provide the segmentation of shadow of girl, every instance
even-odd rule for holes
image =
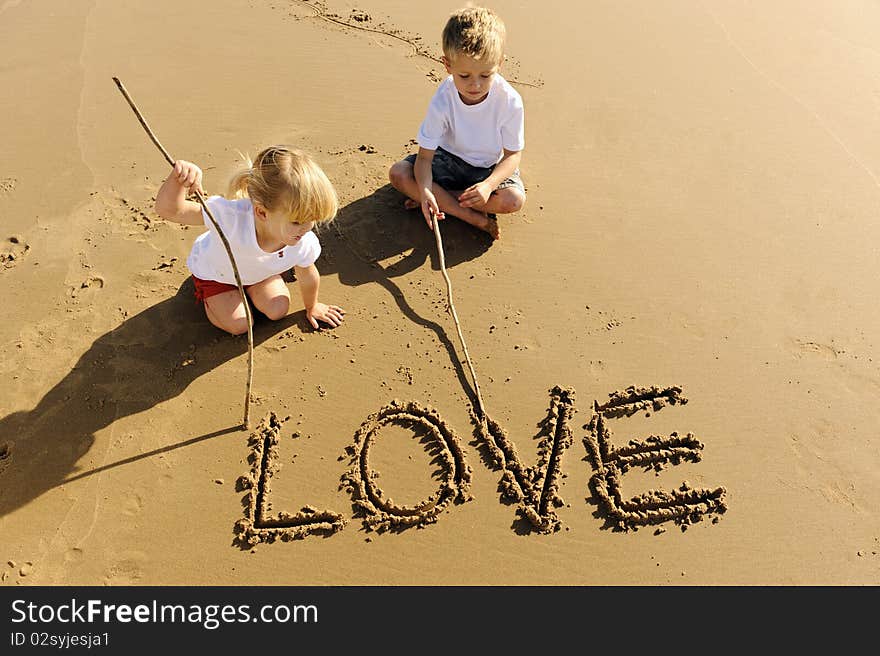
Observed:
[[[193,301],[191,281],[185,281],[173,296],[149,307],[96,340],[61,381],[42,398],[33,410],[0,417],[0,518],[60,484],[239,429],[236,425],[93,469],[78,470],[76,464],[94,445],[95,433],[123,417],[138,413],[181,395],[195,379],[231,359],[247,354],[247,336],[233,338],[207,323],[202,308]],[[403,211],[401,195],[388,185],[340,209],[339,216],[320,236],[324,250],[317,264],[322,276],[337,274],[342,285],[380,284],[392,296],[404,317],[436,333],[454,366],[460,384],[473,398],[473,393],[456,351],[445,330],[445,317],[422,317],[413,309],[393,279],[415,270],[430,259],[433,270],[440,271],[433,233],[418,213]],[[459,221],[449,219],[441,223],[447,269],[480,256],[491,244],[491,239]],[[255,313],[254,346],[297,324],[305,331],[311,331],[301,310],[279,321],[268,321]],[[241,382],[243,402],[246,381],[243,373]],[[385,267],[378,263],[393,258]],[[444,286],[438,272],[438,286]]]
[[[220,332],[206,321],[203,311],[194,301],[191,282],[188,278],[174,295],[144,310],[97,339],[64,377],[29,412],[17,412],[0,419],[0,446],[9,445],[5,458],[0,461],[0,516],[4,516],[59,484],[108,468],[79,472],[76,464],[93,446],[97,432],[123,417],[141,412],[182,394],[195,379],[231,359],[247,354],[247,336],[233,337]],[[269,321],[255,314],[254,341],[256,345],[298,323],[305,330],[304,312],[300,311],[278,321]],[[122,461],[117,465],[236,430],[239,426],[231,427]],[[243,408],[246,379],[243,373],[241,383]]]

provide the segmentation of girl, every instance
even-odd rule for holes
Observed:
[[[320,254],[321,246],[312,228],[335,217],[338,206],[335,190],[324,172],[308,155],[287,146],[271,146],[258,154],[255,161],[232,177],[227,194],[232,200],[213,195],[205,201],[230,244],[242,283],[254,306],[272,321],[287,316],[290,303],[290,293],[280,274],[293,267],[299,284],[308,321],[317,330],[319,320],[335,327],[342,323],[344,312],[340,307],[317,302],[320,278],[314,263]],[[195,240],[187,262],[194,281],[196,298],[204,304],[207,317],[213,325],[234,335],[247,333],[247,316],[228,256],[220,237],[198,203],[187,199],[189,189],[202,193],[202,170],[192,163],[179,159],[156,196],[155,210],[161,218],[185,225],[206,225],[209,229]]]

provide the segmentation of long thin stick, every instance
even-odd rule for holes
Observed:
[[[463,335],[461,327],[453,301],[452,292],[452,284],[446,270],[444,252],[441,235],[439,228],[439,221],[436,216],[432,216],[433,229],[435,236],[442,274],[445,280],[447,288],[448,308],[453,318],[463,350],[473,381],[481,420],[486,418],[485,410],[475,370],[471,361]]]
[[[231,248],[225,235],[209,209],[203,196],[200,192],[193,190],[200,204],[218,233],[225,248],[231,264],[237,286],[245,308],[248,327],[248,372],[243,424],[245,429],[249,428],[249,411],[253,373],[254,350],[253,345],[252,315],[249,304]],[[113,80],[128,103],[147,134],[163,155],[168,163],[173,166],[175,162],[156,137],[122,83],[116,76]]]

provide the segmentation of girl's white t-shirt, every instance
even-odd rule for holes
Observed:
[[[322,252],[317,236],[311,231],[306,232],[296,244],[271,253],[263,250],[257,242],[252,202],[248,199],[229,200],[221,196],[210,196],[206,203],[229,242],[243,285],[251,285],[288,270],[295,266],[306,267],[314,263]],[[225,247],[203,208],[202,213],[204,222],[208,230],[196,239],[187,260],[187,265],[192,274],[198,278],[236,285],[235,277]]]
[[[486,98],[478,104],[468,106],[461,100],[451,75],[441,82],[430,102],[427,112],[418,132],[417,141],[422,148],[435,151],[439,146],[476,167],[492,167],[503,157],[503,149],[519,151],[524,149],[524,108],[521,96],[500,74],[496,74]]]

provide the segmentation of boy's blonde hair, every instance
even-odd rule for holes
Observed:
[[[253,162],[244,155],[247,166],[233,175],[228,188],[228,198],[247,198],[272,212],[280,210],[286,211],[295,223],[322,222],[333,220],[339,207],[336,191],[324,172],[313,159],[301,151],[285,145],[275,145],[262,150]]]
[[[457,55],[464,54],[477,60],[498,64],[502,63],[506,29],[504,23],[491,9],[471,6],[457,10],[449,18],[442,32],[442,46],[444,54],[449,60],[454,60]]]

